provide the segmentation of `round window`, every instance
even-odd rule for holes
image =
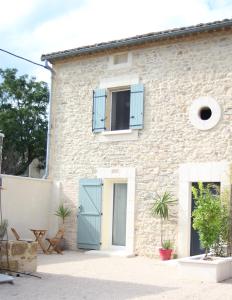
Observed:
[[[202,97],[193,101],[189,111],[189,118],[191,123],[197,128],[201,130],[207,130],[212,128],[219,122],[221,115],[221,109],[218,103],[213,98],[209,97]]]
[[[208,107],[204,107],[200,109],[199,114],[200,118],[203,120],[207,120],[212,116],[212,112],[210,108]]]

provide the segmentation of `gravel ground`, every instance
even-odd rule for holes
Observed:
[[[221,283],[216,283],[192,282],[178,279],[177,261],[163,262],[143,257],[126,258],[114,257],[105,257],[75,252],[67,252],[62,255],[39,255],[38,260],[38,274],[42,279],[24,276],[16,277],[13,285],[4,283],[0,285],[0,300],[14,299],[21,300],[41,300],[45,299],[52,300],[62,299],[73,300],[83,299],[90,300],[109,300],[144,299],[169,299],[173,300],[180,299],[209,300],[219,299],[228,300],[232,300],[232,279]]]

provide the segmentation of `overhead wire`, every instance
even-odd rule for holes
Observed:
[[[46,62],[45,60],[45,65],[43,65],[39,63],[33,61],[29,59],[13,53],[7,50],[0,48],[0,52],[1,51],[15,57],[26,61],[35,65],[42,67],[51,71],[52,69]]]

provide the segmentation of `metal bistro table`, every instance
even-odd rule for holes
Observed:
[[[37,241],[42,250],[45,254],[48,254],[48,252],[44,244],[43,239],[47,231],[48,230],[38,229],[30,229],[33,233],[34,234],[36,239],[34,240]]]

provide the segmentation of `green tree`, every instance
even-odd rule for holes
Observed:
[[[49,93],[47,84],[44,82],[37,82],[35,78],[31,78],[27,75],[17,76],[17,69],[0,69],[0,130],[5,136],[3,143],[2,164],[2,173],[17,175],[23,174],[34,158],[37,158],[44,163],[46,154],[47,116],[47,107],[49,99]]]
[[[209,184],[204,188],[202,181],[198,183],[198,188],[192,186],[192,190],[196,203],[196,207],[192,213],[193,219],[193,228],[198,231],[201,247],[205,249],[205,258],[207,258],[208,252],[212,249],[218,248],[220,242],[223,244],[227,242],[228,237],[229,223],[229,214],[227,206],[222,202],[220,197],[219,192],[213,193],[211,189],[216,189],[216,187]],[[215,254],[220,254],[217,250]]]

